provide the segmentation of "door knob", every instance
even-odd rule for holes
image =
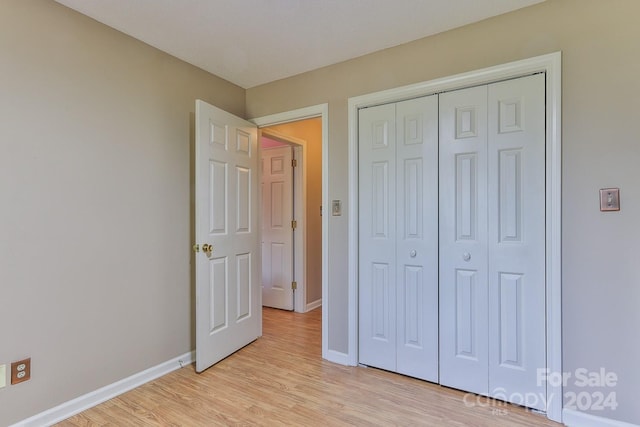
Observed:
[[[417,254],[417,251],[415,250],[411,250],[409,255],[410,255],[411,258],[415,258]]]
[[[465,261],[469,261],[471,258],[471,254],[467,252],[465,252],[462,256],[463,260]]]
[[[213,246],[205,243],[205,244],[202,245],[202,251],[206,253],[208,257],[211,257],[213,249]]]

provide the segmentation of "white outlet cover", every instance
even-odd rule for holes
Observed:
[[[0,365],[0,388],[4,388],[6,385],[6,365],[4,364],[2,365]]]

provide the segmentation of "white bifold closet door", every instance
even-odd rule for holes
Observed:
[[[438,263],[437,223],[438,175],[438,99],[435,95],[412,100],[362,109],[359,113],[359,182],[359,361],[363,364],[401,373],[434,382],[438,381]]]
[[[545,328],[545,75],[540,74],[483,86],[440,94],[439,174],[440,334],[440,384],[499,398],[545,411],[545,384],[537,380],[537,369],[546,367]]]

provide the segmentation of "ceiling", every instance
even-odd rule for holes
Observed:
[[[364,55],[534,4],[544,0],[56,0],[56,1],[172,55],[236,84],[245,89]]]

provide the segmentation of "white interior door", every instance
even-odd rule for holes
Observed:
[[[262,305],[287,310],[293,310],[293,230],[292,226],[293,214],[293,194],[292,147],[286,146],[274,148],[264,149],[262,153],[262,269]]]
[[[200,372],[256,339],[260,332],[261,324],[259,271],[260,257],[258,220],[258,179],[257,130],[254,125],[198,99],[196,103],[196,179],[196,240],[199,250],[196,255],[196,370]]]
[[[442,94],[440,100],[440,376],[441,384],[494,397],[542,410],[546,409],[545,385],[536,379],[537,369],[546,367],[545,326],[545,91],[543,74]]]
[[[395,104],[388,104],[359,110],[359,323],[359,363],[395,372],[397,366],[396,347],[396,327],[397,323],[396,290],[397,265],[396,258],[396,193],[395,189],[396,173],[396,133]]]
[[[488,85],[488,184],[489,190],[488,199],[489,348],[489,395],[502,398],[514,396],[511,402],[546,411],[546,383],[537,380],[537,369],[546,367],[545,290],[545,75],[538,74],[531,76]]]
[[[437,193],[438,189],[437,154],[437,95],[398,103],[368,108],[360,111],[360,254],[360,316],[359,351],[361,363],[409,375],[431,381],[438,382],[438,296]]]
[[[397,103],[396,109],[397,133],[396,165],[397,221],[396,257],[398,266],[397,277],[397,372],[433,382],[438,382],[438,249],[437,232],[438,210],[437,206],[438,192],[438,100],[436,95]]]
[[[440,138],[439,142],[440,170],[439,228],[440,257],[440,384],[476,393],[487,394],[488,362],[487,208],[487,86],[483,86],[440,94]]]

